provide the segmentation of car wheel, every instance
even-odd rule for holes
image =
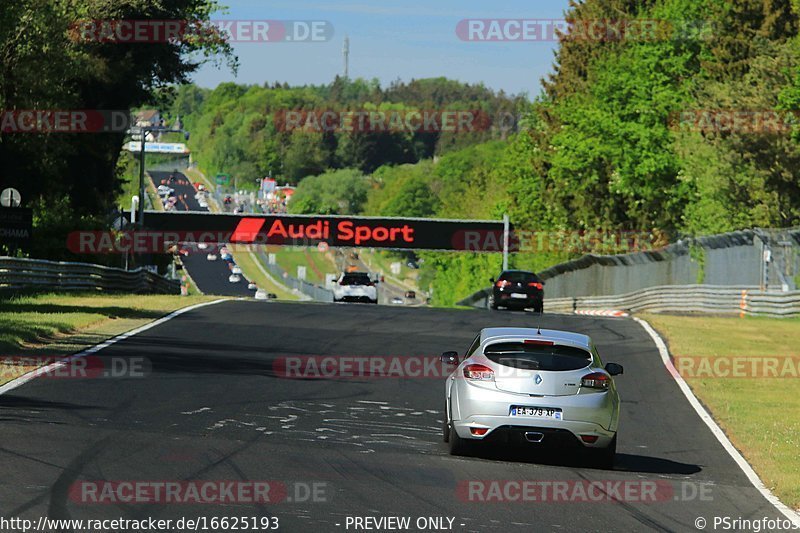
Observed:
[[[615,462],[617,438],[616,434],[607,448],[601,449],[594,449],[590,451],[593,452],[593,463],[596,468],[609,470],[613,470]]]
[[[449,424],[448,431],[449,432],[448,439],[449,447],[449,451],[451,455],[465,455],[469,448],[470,443],[463,439],[459,437],[452,424]]]

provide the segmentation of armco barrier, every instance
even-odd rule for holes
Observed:
[[[78,290],[109,292],[151,293],[166,294],[180,294],[180,281],[172,280],[141,268],[129,271],[122,269],[86,263],[70,262],[58,262],[43,260],[0,257],[0,290],[11,289]]]
[[[268,256],[263,250],[259,250],[258,255],[264,266],[279,280],[285,285],[291,289],[298,291],[312,300],[322,302],[333,302],[333,292],[322,287],[294,277],[289,274],[284,269],[277,265],[269,263]]]
[[[652,287],[619,295],[547,299],[545,292],[544,312],[573,312],[577,310],[588,310],[611,309],[635,312],[681,312],[740,315],[740,314],[779,317],[800,316],[800,291],[776,292],[760,291],[758,286],[677,285]],[[458,302],[458,305],[488,308],[490,289],[483,289]]]

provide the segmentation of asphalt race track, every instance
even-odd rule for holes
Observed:
[[[617,466],[614,472],[594,469],[561,453],[538,455],[535,448],[467,457],[450,457],[440,435],[443,403],[443,378],[285,379],[272,368],[277,357],[294,355],[435,356],[450,348],[463,352],[481,326],[534,324],[533,314],[355,305],[230,301],[193,310],[97,353],[106,360],[131,361],[145,356],[153,370],[144,377],[65,379],[37,378],[0,397],[3,425],[0,515],[28,518],[158,518],[248,516],[277,516],[282,531],[345,531],[347,516],[393,516],[455,518],[452,531],[695,531],[695,518],[719,516],[759,518],[781,516],[750,483],[695,413],[663,367],[655,347],[643,328],[631,320],[545,315],[541,326],[576,330],[593,336],[604,359],[625,365],[625,375],[616,378],[623,401]],[[130,481],[199,480],[269,480],[286,483],[292,502],[246,504],[88,503],[75,496],[74,483],[102,480]],[[654,481],[675,489],[657,501],[602,501],[482,503],[459,497],[458,486],[469,480]],[[297,502],[297,483],[322,483],[325,502]]]
[[[228,277],[230,273],[225,262],[218,258],[217,261],[207,261],[206,257],[207,253],[213,251],[218,254],[218,248],[212,245],[206,250],[201,250],[189,245],[190,255],[182,258],[182,262],[199,289],[205,294],[252,297],[254,292],[247,289],[248,281],[242,274],[242,281],[238,283],[228,283]],[[208,211],[208,209],[200,207],[199,202],[195,197],[196,191],[189,178],[180,172],[148,171],[157,187],[163,182],[175,190],[175,195],[179,199],[176,205],[176,211]],[[166,183],[167,178],[172,173],[176,179],[172,184]]]

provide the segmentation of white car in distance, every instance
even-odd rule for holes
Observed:
[[[334,298],[334,302],[360,302],[377,304],[378,297],[375,283],[366,272],[347,272],[340,275],[333,287]]]

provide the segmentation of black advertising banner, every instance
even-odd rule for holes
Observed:
[[[30,239],[32,231],[32,226],[33,214],[31,208],[13,207],[0,207],[0,243],[5,244],[15,244],[17,245],[27,243]]]
[[[398,249],[447,250],[482,252],[498,252],[503,250],[503,222],[497,221],[444,220],[440,219],[361,217],[314,215],[285,215],[279,214],[247,215],[167,212],[147,211],[144,218],[146,232],[156,232],[160,239],[169,242],[220,242],[281,245],[313,245],[324,242],[333,247],[366,247]]]

